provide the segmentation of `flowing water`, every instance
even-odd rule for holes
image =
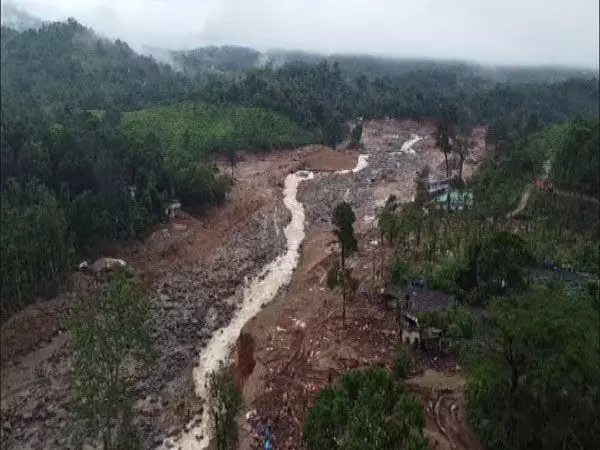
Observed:
[[[357,164],[354,169],[339,170],[334,173],[339,174],[347,174],[352,172],[355,173],[359,172],[368,166],[368,159],[370,155],[366,154],[359,154]]]
[[[206,399],[208,377],[211,372],[218,368],[220,362],[228,359],[244,324],[258,313],[264,305],[272,300],[280,288],[288,284],[297,265],[299,257],[299,248],[305,236],[304,222],[305,218],[304,207],[296,198],[299,184],[303,181],[314,178],[314,172],[300,171],[286,176],[284,191],[284,204],[291,213],[291,220],[284,230],[287,244],[286,252],[267,265],[263,269],[244,289],[243,299],[242,303],[227,326],[215,332],[202,352],[197,366],[193,372],[196,394],[201,398]],[[208,447],[211,435],[208,425],[208,409],[205,405],[201,420],[198,424],[190,423],[188,432],[184,432],[180,440],[176,443],[170,438],[166,439],[158,449],[175,448],[183,450],[203,450]],[[368,166],[368,155],[359,155],[356,167],[352,170],[338,171],[337,173],[359,172]]]
[[[417,136],[419,135],[412,135],[411,139],[408,140],[403,143],[399,151],[397,152],[391,152],[390,155],[409,154],[413,155],[416,153],[412,146],[424,138]]]

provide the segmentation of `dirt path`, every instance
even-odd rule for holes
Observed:
[[[508,213],[506,217],[508,219],[515,217],[524,211],[527,206],[534,186],[530,183],[526,188],[523,193],[516,209]],[[573,198],[600,205],[600,200],[591,196],[578,193],[565,191],[554,188],[552,191],[553,195],[556,195],[564,197]],[[547,181],[552,166],[552,162],[549,158],[544,164],[544,172],[542,175],[542,181]]]
[[[577,200],[582,200],[590,203],[594,203],[596,205],[600,205],[600,200],[591,196],[586,195],[577,193],[564,191],[556,189],[554,189],[553,194],[565,197],[579,199]]]
[[[507,214],[507,219],[509,219],[516,216],[522,212],[526,207],[530,198],[532,190],[532,184],[530,183],[525,190],[522,195],[518,205],[517,208]]]
[[[533,186],[533,184],[529,182],[522,195],[517,208],[507,214],[505,218],[509,219],[514,217],[521,213],[526,208],[530,198]],[[552,162],[549,158],[544,164],[544,168],[542,176],[542,181],[546,181],[548,178],[551,170]]]
[[[464,392],[466,381],[460,373],[447,374],[432,370],[425,370],[424,374],[412,378],[406,381],[409,388],[421,401],[425,412],[427,425],[426,434],[430,441],[432,448],[443,450],[468,449],[479,449],[483,448],[474,434],[470,429],[467,418]]]

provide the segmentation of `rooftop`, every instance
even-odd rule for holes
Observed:
[[[444,193],[440,195],[436,198],[437,203],[465,203],[472,204],[473,200],[473,193],[469,191],[451,191],[448,193]]]
[[[384,294],[400,300],[404,301],[406,293],[411,293],[411,304],[409,309],[411,313],[416,314],[427,312],[436,312],[446,310],[452,307],[454,303],[454,297],[451,295],[443,293],[438,291],[428,290],[416,293],[416,295],[412,295],[414,291],[409,288],[405,288],[398,286],[387,286],[384,291]]]

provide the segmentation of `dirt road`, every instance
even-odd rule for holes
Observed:
[[[528,184],[523,193],[516,209],[506,214],[506,218],[509,219],[514,217],[521,213],[526,208],[530,198],[533,186],[532,182]],[[545,181],[548,179],[552,164],[552,160],[547,160],[544,164],[543,172],[541,181]]]

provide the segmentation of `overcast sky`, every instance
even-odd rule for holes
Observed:
[[[412,57],[456,58],[495,63],[552,64],[599,67],[599,0],[191,0],[12,0],[21,8],[44,19],[56,20],[70,16],[108,36],[125,40],[138,49],[143,44],[172,48],[191,48],[208,44],[229,44],[246,45],[262,50],[273,48],[299,49],[324,53],[352,52]]]

